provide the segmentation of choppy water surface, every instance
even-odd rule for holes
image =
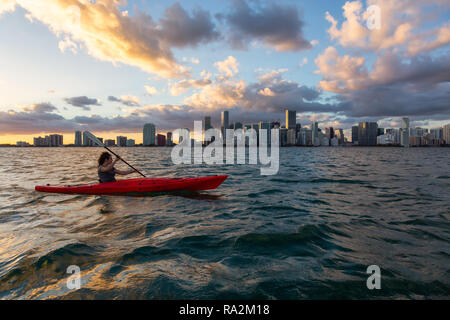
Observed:
[[[73,148],[31,149],[1,149],[0,176],[0,298],[46,299],[50,298],[143,299],[295,299],[450,298],[450,148],[421,149],[379,148],[286,148],[280,150],[281,160],[279,175],[261,177],[258,166],[242,165],[208,167],[204,165],[173,166],[170,159],[170,148],[140,148],[117,149],[121,155],[149,175],[174,177],[225,174],[231,175],[219,189],[198,194],[149,196],[145,197],[57,195],[34,192],[34,185],[87,183],[96,181],[96,160],[102,148]],[[80,290],[69,290],[66,285],[69,275],[65,271],[69,265],[78,265],[82,272],[82,285]],[[381,290],[368,290],[366,268],[374,264],[381,268]]]

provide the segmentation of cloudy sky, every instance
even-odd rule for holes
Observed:
[[[213,124],[219,125],[220,111],[230,110],[230,120],[246,123],[280,119],[284,125],[284,109],[298,111],[298,122],[307,125],[312,120],[319,121],[321,127],[330,126],[347,129],[359,121],[378,121],[382,127],[396,127],[400,116],[408,116],[414,125],[432,128],[450,122],[450,2],[443,0],[420,1],[416,0],[307,1],[219,0],[215,1],[91,0],[0,0],[0,143],[15,143],[18,139],[31,142],[33,136],[51,133],[64,133],[66,143],[72,142],[75,130],[89,130],[107,139],[122,134],[142,142],[141,132],[144,123],[153,122],[161,132],[193,126],[193,120],[200,120],[207,115],[212,116]]]

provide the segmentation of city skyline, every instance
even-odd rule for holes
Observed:
[[[285,109],[285,124],[279,121],[265,122],[261,121],[251,124],[244,124],[238,121],[230,122],[230,116],[229,111],[221,111],[220,116],[220,131],[221,138],[225,144],[226,138],[225,130],[236,130],[241,129],[245,132],[249,129],[255,129],[257,134],[260,129],[279,129],[280,146],[341,146],[345,145],[362,146],[393,145],[405,147],[432,146],[450,145],[450,123],[443,126],[430,129],[411,126],[409,118],[405,117],[401,118],[402,127],[398,129],[394,128],[385,128],[379,127],[377,122],[359,122],[357,126],[352,126],[350,136],[346,136],[342,128],[324,127],[320,128],[318,121],[311,121],[310,125],[303,126],[296,122],[297,116],[296,111]],[[132,147],[136,145],[151,146],[173,146],[177,133],[167,132],[167,134],[160,134],[153,123],[146,123],[142,130],[142,143],[136,143],[136,139],[130,139],[126,136],[117,136],[117,140],[96,137],[107,146]],[[56,133],[43,137],[33,137],[33,146],[38,147],[56,147],[63,146],[63,136]],[[74,143],[65,145],[81,147],[94,146],[87,131],[76,131]],[[206,130],[215,128],[211,125],[211,116],[206,116],[201,122],[202,131],[199,137],[204,145],[210,142],[204,139]],[[29,143],[22,141],[17,141],[15,146],[28,147]],[[193,132],[190,128],[184,128],[190,131],[191,139],[194,140],[197,133]]]
[[[339,1],[318,5],[314,3],[254,1],[209,1],[200,5],[192,1],[158,3],[152,0],[147,2],[132,1],[119,5],[117,1],[105,0],[87,3],[74,0],[48,1],[43,5],[17,0],[5,0],[0,8],[0,60],[5,62],[0,73],[0,143],[31,142],[34,136],[62,133],[65,141],[72,141],[76,130],[89,130],[109,140],[123,134],[142,144],[141,129],[145,123],[153,123],[164,133],[192,125],[193,121],[211,115],[212,126],[220,129],[220,120],[215,115],[226,109],[242,123],[283,120],[285,109],[297,111],[297,122],[303,126],[317,120],[325,127],[342,128],[345,136],[351,136],[351,127],[360,122],[378,122],[381,127],[401,128],[401,117],[408,117],[412,125],[427,128],[442,126],[450,121],[449,95],[450,63],[448,22],[445,13],[449,6],[437,0],[425,3],[405,1]],[[369,28],[368,5],[379,6],[382,15],[380,28]],[[109,19],[114,19],[116,27],[110,28]]]

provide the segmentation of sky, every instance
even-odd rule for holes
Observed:
[[[105,139],[123,135],[142,143],[142,128],[145,123],[154,123],[159,133],[192,126],[194,121],[211,115],[213,124],[218,128],[222,109],[230,111],[230,122],[251,123],[280,120],[284,126],[286,109],[297,110],[297,121],[305,126],[317,120],[320,127],[342,128],[348,136],[350,127],[361,121],[378,121],[379,127],[399,127],[401,117],[410,117],[411,125],[431,128],[450,123],[450,2],[443,0],[419,1],[415,0],[315,1],[211,0],[207,1],[99,0],[0,0],[0,143],[32,142],[32,137],[55,133],[64,134],[64,143],[73,143],[75,130],[88,130]]]

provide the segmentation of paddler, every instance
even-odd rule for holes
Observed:
[[[124,171],[115,169],[114,166],[118,161],[123,160],[119,157],[113,160],[111,155],[107,152],[103,152],[100,156],[98,160],[98,174],[100,183],[114,182],[116,181],[115,176],[116,174],[121,175],[127,175],[135,172],[135,170],[130,170]]]

